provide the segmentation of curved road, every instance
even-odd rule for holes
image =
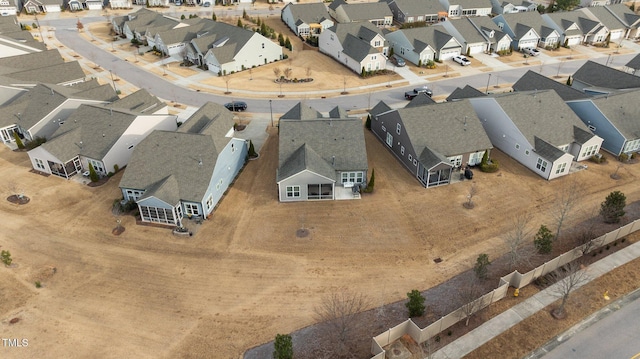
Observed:
[[[222,103],[228,102],[231,98],[227,96],[199,92],[176,85],[160,77],[145,71],[82,38],[76,30],[77,19],[40,20],[42,26],[52,26],[56,28],[56,36],[59,41],[85,58],[89,58],[106,70],[117,71],[118,76],[137,87],[146,89],[159,98],[168,99],[191,106],[199,107],[207,101]],[[486,88],[488,80],[499,78],[501,83],[513,83],[529,70],[537,71],[547,76],[557,75],[560,65],[562,73],[574,73],[586,60],[561,61],[554,59],[555,63],[513,68],[506,70],[440,80],[432,82],[426,81],[436,94],[451,93],[455,88],[470,85],[481,90]],[[367,93],[332,97],[324,99],[307,99],[306,103],[321,112],[327,112],[337,105],[347,110],[371,108],[381,100],[392,106],[404,102],[403,92],[416,86],[408,86],[404,88],[396,88]],[[295,98],[288,95],[284,100],[274,96],[272,104],[273,113],[285,113],[304,97]],[[270,113],[270,108],[268,99],[245,99],[253,113]],[[636,54],[616,55],[610,63],[617,66],[624,65]],[[105,21],[105,17],[88,17],[82,19],[84,24],[99,21]],[[608,60],[607,54],[597,54],[601,57],[590,59],[602,63]]]

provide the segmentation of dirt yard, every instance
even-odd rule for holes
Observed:
[[[376,174],[376,192],[354,201],[316,202],[282,204],[277,201],[275,178],[278,139],[273,132],[262,150],[260,160],[249,162],[210,220],[204,223],[193,238],[173,237],[169,230],[135,225],[133,216],[122,219],[127,231],[117,237],[110,234],[116,223],[109,209],[114,199],[121,197],[117,188],[120,172],[101,187],[91,188],[80,183],[32,174],[27,154],[0,148],[0,175],[3,184],[16,183],[32,201],[21,206],[0,200],[3,230],[0,234],[0,249],[11,251],[14,267],[0,267],[0,320],[4,337],[29,339],[29,347],[8,349],[12,358],[51,357],[198,357],[239,358],[246,349],[273,339],[276,333],[288,333],[313,323],[313,310],[322,295],[333,288],[348,287],[370,297],[374,306],[403,299],[411,288],[427,289],[471,267],[480,252],[495,258],[505,250],[500,234],[509,229],[512,214],[530,210],[535,216],[535,224],[551,223],[548,210],[554,194],[565,179],[546,182],[495,150],[502,169],[496,174],[477,173],[473,181],[479,187],[474,210],[463,208],[471,183],[467,181],[439,188],[424,189],[369,132],[366,136],[370,167]],[[613,189],[623,190],[629,203],[640,199],[640,187],[633,185],[640,171],[640,164],[625,165],[618,173],[623,177],[617,181],[610,178],[617,164],[613,161],[573,174],[589,191],[581,205],[588,213]],[[297,229],[309,229],[309,237],[296,238]],[[12,195],[6,187],[2,189],[5,198]],[[34,281],[41,281],[43,288],[36,289]],[[8,324],[13,317],[21,320],[15,324]],[[439,257],[444,260],[436,265],[433,260]],[[578,223],[578,215],[569,222]]]

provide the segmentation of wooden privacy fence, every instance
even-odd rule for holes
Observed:
[[[505,297],[510,286],[518,289],[526,286],[537,279],[569,263],[591,251],[607,245],[640,229],[640,220],[637,220],[594,239],[587,243],[561,255],[543,264],[524,274],[515,271],[505,276],[501,277],[499,286],[495,289],[472,302],[476,312]],[[421,344],[434,337],[466,317],[465,305],[459,308],[443,317],[421,330],[410,318],[383,333],[372,338],[371,352],[373,355],[372,359],[385,359],[387,353],[383,348],[405,335],[409,335],[416,343]]]

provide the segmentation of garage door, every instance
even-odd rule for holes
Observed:
[[[520,41],[519,43],[519,48],[533,48],[537,47],[537,40],[533,40]]]
[[[471,54],[475,54],[482,53],[484,50],[484,44],[472,44],[474,45],[469,45],[470,53]]]
[[[452,49],[444,49],[440,51],[440,60],[444,60],[452,58],[457,55],[460,55],[460,48],[454,48]]]
[[[568,40],[567,44],[570,46],[579,45],[581,42],[581,37],[570,37],[572,38],[567,38]]]

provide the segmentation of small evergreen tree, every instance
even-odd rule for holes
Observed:
[[[406,294],[409,300],[405,305],[409,311],[409,317],[418,317],[423,315],[425,311],[425,304],[424,306],[425,299],[419,291],[414,289],[410,292]]]
[[[274,341],[274,346],[273,359],[293,359],[293,350],[292,339],[290,335],[286,334],[277,334]]]
[[[478,256],[476,263],[474,266],[474,271],[476,275],[479,279],[484,279],[487,277],[488,269],[488,265],[492,264],[489,260],[488,255],[483,253]]]
[[[261,26],[262,22],[260,18],[261,17],[257,17],[256,24],[257,26]]]
[[[263,24],[260,27],[260,34],[264,35],[262,36],[266,36],[268,35],[268,31],[265,23],[261,23]]]
[[[365,190],[366,193],[370,193],[373,192],[374,188],[375,176],[375,169],[372,169],[371,177],[370,177],[369,181]]]
[[[284,36],[283,36],[281,32],[278,36],[278,42],[280,46],[284,46],[285,44]]]
[[[630,6],[630,10],[635,12],[635,2],[633,2]]]
[[[470,47],[467,47],[466,56],[470,56]]]
[[[10,252],[7,250],[2,250],[0,254],[0,259],[6,266],[10,266],[12,262],[12,260]]]
[[[253,144],[251,140],[249,142],[248,155],[250,158],[254,158],[257,157],[257,153],[256,152]]]
[[[89,164],[89,176],[91,181],[93,182],[97,182],[99,179],[98,175],[95,170],[92,164],[90,162]]]
[[[180,18],[181,20],[185,20],[186,18],[186,17],[183,13]]]
[[[213,21],[217,21],[217,17],[215,13],[213,11],[212,15],[212,19]]]
[[[392,46],[389,51],[389,57],[393,56],[394,54],[394,50]]]
[[[365,122],[365,128],[369,130],[371,130],[371,117],[370,113],[367,117],[367,118]]]
[[[570,75],[567,80],[566,84],[567,86],[571,86],[572,84],[572,80],[571,75]]]
[[[237,27],[241,27],[242,29],[243,25],[241,19],[238,19],[237,23]]]
[[[288,37],[286,37],[285,42],[285,47],[291,51],[292,51],[292,45]]]
[[[552,252],[553,235],[549,229],[545,225],[541,225],[541,226],[535,237],[534,242],[536,248],[540,254],[546,254]]]
[[[242,18],[246,20],[248,17],[246,10],[247,9],[243,9],[243,11]]]
[[[362,67],[361,72],[361,77],[365,77],[366,71],[365,73],[365,69],[366,68]]]
[[[20,149],[24,149],[25,147],[17,132],[15,130],[13,133],[13,136],[15,140],[16,144],[19,150]]]
[[[618,191],[613,191],[607,196],[605,200],[601,205],[600,214],[603,218],[606,223],[618,223],[620,219],[625,213],[624,208],[626,205],[626,196],[622,192]]]

